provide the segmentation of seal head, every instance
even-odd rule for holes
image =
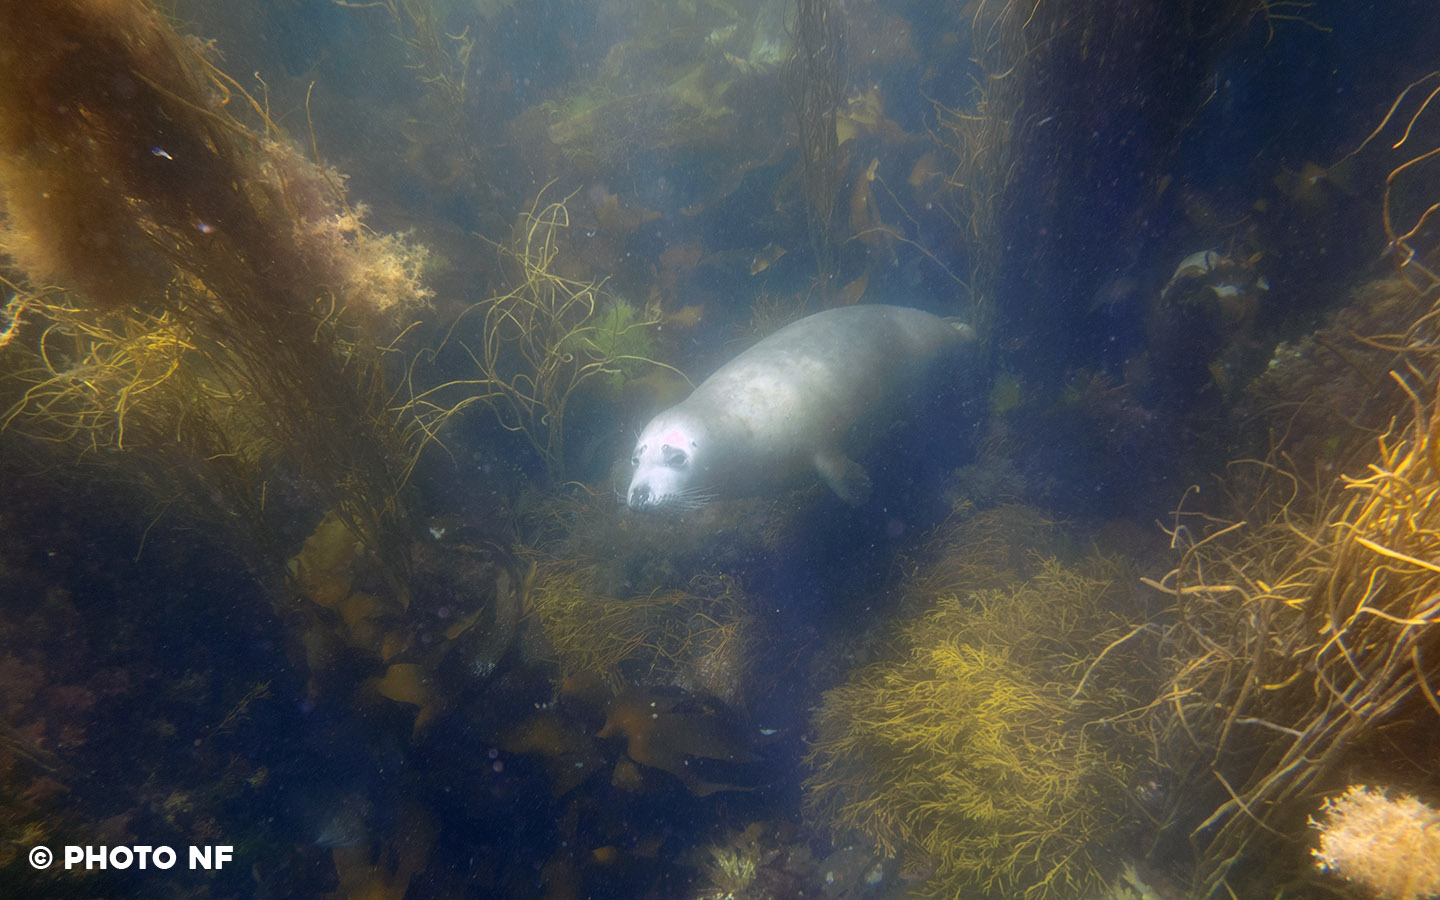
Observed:
[[[708,431],[703,420],[678,407],[654,417],[640,435],[630,461],[635,471],[626,498],[631,509],[642,510],[696,508],[712,497],[704,487],[710,481],[705,475]]]

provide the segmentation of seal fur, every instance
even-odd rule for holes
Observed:
[[[719,495],[748,495],[777,488],[812,470],[844,500],[855,506],[867,500],[871,484],[863,468],[846,454],[875,426],[880,424],[937,357],[966,338],[966,328],[921,310],[886,305],[863,305],[834,309],[808,316],[783,328],[744,351],[700,384],[687,399],[655,416],[641,433],[631,458],[634,471],[627,495],[628,506],[639,511],[694,508]]]

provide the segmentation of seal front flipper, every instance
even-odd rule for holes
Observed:
[[[822,450],[814,456],[814,465],[819,475],[843,501],[853,506],[863,505],[869,497],[871,492],[871,483],[867,474],[859,464],[843,454],[833,450]]]

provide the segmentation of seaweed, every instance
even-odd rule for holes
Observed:
[[[936,898],[974,890],[989,896],[1065,897],[1086,895],[1114,877],[1109,858],[1121,844],[1132,818],[1131,789],[1153,765],[1146,740],[1128,711],[1135,705],[1149,629],[1129,625],[1120,612],[1115,564],[1094,560],[1077,569],[1043,558],[1028,579],[1011,569],[1005,577],[983,563],[970,570],[950,565],[954,575],[912,577],[909,602],[923,609],[907,620],[882,659],[852,674],[844,684],[827,692],[814,716],[805,801],[807,812],[838,837],[858,832],[908,870],[933,872],[916,895]],[[946,557],[965,555],[952,530],[938,538],[940,569]],[[1024,536],[1030,526],[1019,518],[1013,536]]]

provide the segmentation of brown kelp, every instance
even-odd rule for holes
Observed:
[[[1095,198],[1104,197],[1141,219],[1163,192],[1162,173],[1173,142],[1189,124],[1183,117],[1157,120],[1149,100],[1164,95],[1174,107],[1202,109],[1210,92],[1200,59],[1219,52],[1226,37],[1255,12],[1253,0],[1223,0],[1206,4],[1136,5],[1117,0],[986,0],[967,6],[976,75],[968,101],[937,103],[937,166],[945,172],[947,210],[961,232],[956,237],[970,253],[970,286],[980,313],[973,321],[983,334],[994,324],[998,340],[1019,345],[1061,333],[1088,312],[1080,302],[1073,311],[1055,302],[1052,272],[1066,271],[1077,295],[1088,299],[1100,285],[1077,283],[1067,259],[1080,259],[1101,272],[1113,248],[1078,229],[1053,228],[1054,223],[1093,220]],[[1151,130],[1152,142],[1141,152],[1121,136],[1138,121]],[[1129,187],[1112,180],[1117,167],[1135,178]],[[1146,92],[1133,94],[1120,85],[1146,84]],[[1009,298],[1003,308],[994,303],[1001,296]]]
[[[1174,670],[1156,705],[1175,759],[1193,758],[1196,789],[1210,779],[1223,790],[1210,814],[1191,828],[1190,837],[1200,855],[1200,876],[1208,891],[1218,889],[1233,866],[1293,834],[1341,768],[1368,754],[1371,763],[1406,770],[1403,746],[1428,731],[1425,720],[1440,714],[1440,588],[1434,502],[1440,489],[1433,432],[1434,405],[1413,394],[1410,422],[1379,439],[1379,454],[1365,475],[1343,478],[1343,490],[1316,503],[1295,502],[1291,479],[1276,469],[1267,506],[1255,509],[1262,521],[1194,529],[1181,517],[1172,532],[1181,564],[1156,586],[1174,597],[1176,619],[1163,644]]]
[[[3,249],[14,264],[17,294],[9,309],[13,339],[8,342],[6,423],[10,429],[89,451],[126,451],[126,469],[157,496],[174,498],[176,476],[190,484],[180,495],[210,506],[211,519],[246,530],[247,546],[268,547],[250,561],[273,571],[280,557],[267,536],[265,509],[285,494],[306,505],[333,510],[399,574],[397,491],[409,468],[389,411],[383,360],[403,310],[427,299],[418,277],[424,253],[401,238],[375,237],[345,201],[340,177],[308,160],[285,141],[264,105],[213,65],[202,44],[179,37],[155,9],[134,0],[73,0],[26,12],[9,6],[1,15],[0,180],[4,201]]]
[[[596,676],[617,693],[631,687],[672,684],[703,690],[730,702],[741,696],[754,623],[736,580],[724,577],[697,577],[687,588],[655,591],[636,596],[606,596],[595,591],[597,564],[581,559],[547,559],[538,561],[529,597],[530,611],[545,636],[562,677]]]
[[[839,839],[857,833],[924,883],[914,888],[918,896],[942,897],[973,890],[987,896],[1067,897],[1087,895],[1116,875],[1112,857],[1131,825],[1133,790],[1151,764],[1148,744],[1128,714],[1146,677],[1139,648],[1152,641],[1147,627],[1128,624],[1118,567],[1097,557],[1072,568],[1052,559],[1034,559],[1017,569],[1002,562],[1009,553],[994,543],[986,564],[966,567],[969,527],[943,529],[926,567],[950,574],[927,578],[924,567],[906,589],[906,604],[918,609],[880,660],[852,674],[843,685],[827,692],[815,716],[806,787],[806,810]],[[975,535],[1007,529],[1011,538],[1025,540],[1037,536],[1025,515],[974,516]]]
[[[832,11],[827,0],[797,0],[792,49],[784,67],[784,82],[796,120],[801,159],[801,186],[805,201],[809,236],[816,262],[817,284],[822,295],[828,297],[837,286],[831,283],[835,275],[837,245],[835,211],[845,173],[836,126],[836,117],[845,99],[844,31],[841,18]]]
[[[605,291],[603,282],[565,275],[562,253],[564,232],[570,226],[566,198],[545,202],[543,190],[520,220],[510,243],[496,246],[511,289],[476,303],[459,317],[440,346],[429,354],[433,358],[452,344],[462,348],[473,364],[475,375],[414,393],[406,406],[415,413],[414,431],[431,437],[452,416],[478,402],[491,408],[504,429],[522,434],[542,460],[555,484],[566,479],[565,427],[568,408],[584,387],[609,380],[612,386],[642,365],[653,363],[645,354],[652,345],[648,332],[659,320],[659,312],[641,311]],[[472,318],[478,318],[480,331],[473,346],[466,338]]]
[[[1265,860],[1265,878],[1277,883],[1308,868],[1299,840],[1322,798],[1359,774],[1400,787],[1419,786],[1430,776],[1417,760],[1440,722],[1440,591],[1435,501],[1440,490],[1440,447],[1437,432],[1433,247],[1425,243],[1422,225],[1431,212],[1412,192],[1391,198],[1396,185],[1421,172],[1438,151],[1411,151],[1406,141],[1434,135],[1414,85],[1400,96],[1362,149],[1387,128],[1401,132],[1390,148],[1404,155],[1385,180],[1384,226],[1399,275],[1358,289],[1357,301],[1304,345],[1318,350],[1310,359],[1282,346],[1254,396],[1274,396],[1275,446],[1267,459],[1235,462],[1226,483],[1233,495],[1233,516],[1178,512],[1169,531],[1179,562],[1165,578],[1149,582],[1172,599],[1171,620],[1161,644],[1171,673],[1150,709],[1164,757],[1174,765],[1177,787],[1162,844],[1187,838],[1194,851],[1195,879],[1206,896],[1228,890],[1256,861]]]

